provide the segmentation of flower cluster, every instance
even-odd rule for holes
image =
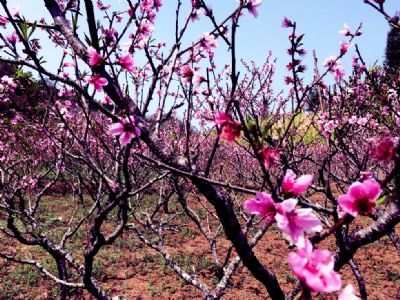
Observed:
[[[236,138],[240,137],[241,128],[241,124],[236,122],[232,120],[230,116],[224,113],[220,112],[216,114],[215,120],[215,124],[220,128],[221,128],[222,132],[221,136],[228,141],[232,141]]]
[[[270,195],[265,193],[257,193],[256,198],[254,199],[247,200],[244,204],[245,209],[250,213],[261,217],[265,217],[269,221],[276,221],[277,225],[281,232],[287,235],[294,242],[295,242],[306,233],[311,233],[320,232],[322,229],[322,223],[310,208],[296,208],[298,200],[291,198],[276,204]],[[306,175],[296,178],[292,170],[288,170],[285,175],[283,181],[282,189],[285,195],[289,195],[296,196],[305,191],[309,186],[313,179],[311,175]]]
[[[119,139],[120,144],[123,146],[127,145],[132,139],[140,136],[141,132],[140,128],[137,125],[137,120],[132,116],[125,118],[122,122],[118,122],[113,124],[109,127],[108,133],[114,136],[120,136]]]

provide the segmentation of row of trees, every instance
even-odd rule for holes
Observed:
[[[198,289],[206,299],[218,299],[225,293],[239,265],[243,264],[273,299],[297,298],[310,299],[314,293],[342,291],[346,284],[339,276],[344,265],[349,264],[358,283],[358,294],[362,300],[367,298],[367,289],[354,256],[359,249],[388,235],[399,252],[400,243],[394,227],[400,222],[400,152],[398,144],[400,117],[399,49],[394,41],[398,38],[399,18],[389,18],[382,1],[365,2],[387,18],[393,29],[389,34],[385,67],[370,69],[365,66],[361,50],[353,44],[361,32],[346,27],[341,32],[344,37],[338,56],[327,58],[321,72],[316,64],[314,80],[309,84],[303,77],[305,67],[300,59],[306,52],[296,23],[285,18],[282,25],[289,31],[287,94],[277,94],[272,90],[275,68],[273,58],[268,56],[262,66],[239,60],[236,55],[236,38],[242,21],[250,14],[256,16],[262,0],[240,0],[234,10],[219,21],[205,0],[192,0],[188,6],[180,0],[176,0],[176,18],[174,39],[168,45],[151,37],[157,14],[164,4],[159,0],[126,1],[126,10],[118,11],[102,1],[81,0],[73,1],[43,0],[52,20],[27,21],[16,7],[9,7],[6,0],[0,0],[5,13],[0,18],[2,46],[0,60],[5,70],[0,83],[1,119],[0,159],[1,181],[0,228],[2,236],[18,245],[41,249],[53,261],[53,270],[43,263],[45,257],[26,257],[14,250],[0,248],[0,257],[12,262],[35,266],[44,276],[61,286],[61,299],[71,297],[71,289],[85,290],[97,299],[113,299],[112,295],[104,288],[94,272],[94,263],[101,250],[121,239],[139,239],[143,245],[159,253],[177,276]],[[183,268],[173,254],[179,232],[170,229],[178,226],[182,215],[197,228],[197,232],[208,246],[214,272],[207,278]],[[274,272],[263,264],[253,250],[270,228],[276,228],[287,246],[289,267],[298,280],[288,291],[283,289]],[[46,33],[51,44],[62,53],[57,72],[45,68],[37,32]],[[66,194],[69,208],[58,226],[43,214],[45,210],[57,210],[46,202],[46,195]],[[197,18],[209,21],[209,31],[186,47],[183,42]],[[219,43],[227,46],[230,54],[229,63],[221,68],[215,65],[214,55]],[[346,76],[339,62],[351,46],[356,48],[351,74]],[[355,299],[353,287],[347,286],[339,299]],[[368,219],[370,225],[359,228],[353,225],[360,219]],[[333,253],[320,247],[321,241],[330,242]],[[327,76],[332,76],[336,83],[330,87],[324,83]],[[70,246],[78,240],[84,245],[78,250]],[[27,74],[28,70],[38,75],[38,81]],[[121,41],[127,38],[130,44],[122,46]]]

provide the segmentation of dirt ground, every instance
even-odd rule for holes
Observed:
[[[160,255],[146,247],[131,233],[124,233],[122,238],[118,239],[114,245],[105,247],[99,254],[99,258],[95,262],[95,274],[99,284],[113,295],[122,295],[128,299],[201,299],[201,293],[195,288],[182,281],[171,268],[166,265]],[[368,299],[400,299],[400,255],[389,238],[385,237],[379,241],[360,249],[356,254],[354,258],[364,276],[368,294]],[[59,287],[48,280],[39,275],[35,268],[28,266],[20,266],[0,259],[0,299],[59,299]],[[196,276],[211,286],[216,284],[211,257],[208,244],[192,223],[185,222],[185,230],[180,230],[180,234],[172,234],[166,238],[166,244],[168,249],[179,262],[182,267],[188,271],[193,272],[190,265],[196,265]],[[256,254],[264,266],[275,272],[285,291],[290,291],[296,279],[287,267],[287,246],[274,226],[272,227],[259,243],[255,249]],[[268,299],[265,289],[249,273],[241,264],[222,299]],[[0,234],[0,251],[17,254],[21,257],[32,257],[39,258],[43,264],[51,269],[51,259],[43,254],[42,250],[35,247],[21,246]],[[341,271],[343,286],[351,283],[358,289],[350,267],[346,265]],[[68,246],[77,253],[82,253],[85,242],[85,232]],[[71,299],[94,299],[85,292],[72,291]],[[313,299],[337,299],[337,294],[313,294]],[[221,235],[220,252],[228,247],[229,243]],[[328,239],[319,246],[328,249],[331,244]],[[353,226],[363,226],[368,222],[361,219]],[[64,208],[61,204],[57,212],[61,213]],[[400,235],[400,225],[395,229]]]

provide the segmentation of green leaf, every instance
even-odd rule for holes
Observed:
[[[384,203],[388,200],[389,200],[389,196],[385,195],[376,200],[376,205],[380,205]]]
[[[252,116],[247,116],[246,121],[246,126],[250,129],[255,126],[256,126],[255,122],[254,121],[251,117]]]
[[[28,41],[28,25],[26,20],[25,19],[21,21],[18,24],[20,28],[20,29],[25,41]]]
[[[37,23],[35,21],[34,24],[30,27],[30,31],[28,37],[29,38],[30,38],[32,34],[33,34],[37,27]]]

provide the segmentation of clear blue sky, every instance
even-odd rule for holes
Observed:
[[[383,17],[360,0],[337,0],[333,1],[323,0],[264,0],[259,10],[259,18],[247,15],[242,19],[238,34],[238,57],[247,60],[251,59],[261,64],[268,50],[273,51],[273,56],[278,58],[276,80],[281,88],[282,77],[286,74],[285,66],[288,62],[289,58],[286,53],[289,43],[287,39],[289,31],[281,27],[281,22],[284,16],[297,22],[298,32],[305,33],[304,46],[309,54],[305,58],[308,68],[307,73],[310,77],[313,69],[311,55],[312,49],[316,50],[320,64],[329,55],[339,53],[339,42],[344,38],[338,34],[338,30],[343,29],[343,23],[348,23],[353,30],[362,22],[364,34],[356,40],[367,63],[372,65],[376,60],[382,62],[385,47],[386,37],[389,27]],[[158,17],[154,36],[166,39],[173,34],[175,10],[175,0],[163,0],[164,6]],[[8,0],[9,5],[20,4],[22,14],[32,21],[44,15],[49,21],[49,15],[44,7],[43,0]],[[219,20],[230,12],[237,4],[236,0],[208,0]],[[211,29],[211,25],[207,22],[200,22],[192,25],[192,33],[186,41],[190,42]],[[400,2],[396,0],[387,0],[385,6],[389,14],[394,15],[395,11],[400,9]],[[216,61],[221,64],[229,63],[229,54],[222,48],[217,54]],[[103,3],[109,3],[122,10],[126,8],[125,0],[104,0]],[[349,68],[351,57],[354,53],[354,47],[348,54],[343,63]],[[55,53],[48,43],[44,42],[44,54]],[[49,65],[55,67],[56,57],[51,55],[46,57]],[[190,0],[183,0],[186,5],[184,9],[188,8]]]

